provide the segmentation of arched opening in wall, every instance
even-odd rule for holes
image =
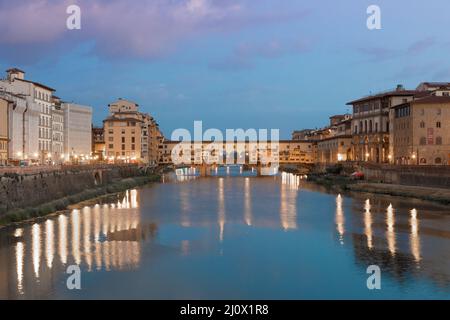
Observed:
[[[103,182],[101,182],[101,178],[99,172],[95,172],[94,177],[94,181],[95,185],[99,185]]]
[[[438,158],[435,158],[435,164],[442,164],[442,159],[440,157],[436,157]]]
[[[428,161],[424,158],[421,158],[420,160],[420,164],[426,164],[427,162]]]

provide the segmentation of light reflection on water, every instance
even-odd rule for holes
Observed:
[[[334,262],[349,258],[345,267],[337,265],[345,281],[342,295],[324,292],[322,297],[370,297],[363,285],[366,279],[365,268],[373,263],[380,266],[388,284],[384,292],[389,297],[410,297],[411,292],[420,297],[449,297],[450,287],[449,248],[450,242],[450,218],[445,215],[446,209],[423,203],[416,203],[374,196],[370,198],[351,198],[343,194],[333,195],[298,179],[238,177],[230,178],[220,176],[191,180],[174,180],[145,189],[128,191],[119,198],[68,212],[42,221],[0,231],[0,298],[21,298],[72,297],[64,286],[65,270],[68,265],[77,264],[89,274],[108,273],[125,288],[118,297],[134,296],[144,298],[164,298],[177,297],[178,290],[190,293],[183,298],[206,298],[191,286],[179,288],[184,283],[200,284],[205,292],[213,292],[212,298],[236,297],[249,298],[308,298],[308,285],[303,280],[314,276],[316,271],[321,275],[316,285],[326,288]],[[91,287],[92,293],[87,289],[81,293],[94,298],[108,297],[112,292],[98,292]],[[130,291],[140,282],[152,284],[136,291]],[[413,281],[406,295],[402,290],[406,280]],[[239,296],[239,288],[244,285],[251,294]],[[200,257],[207,257],[210,263],[192,264]],[[242,277],[242,269],[251,269],[251,278]],[[235,276],[240,279],[233,287],[233,280]],[[265,267],[260,261],[269,261]],[[267,296],[261,296],[261,292],[268,292]],[[220,263],[229,266],[225,270]],[[104,282],[99,286],[110,286]]]

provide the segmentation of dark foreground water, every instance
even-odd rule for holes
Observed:
[[[137,190],[131,190],[113,202],[102,203],[26,225],[0,230],[0,299],[59,298],[66,299],[119,298],[182,299],[267,299],[354,298],[370,299],[389,298],[450,298],[450,209],[417,201],[368,195],[354,196],[331,194],[303,181],[298,188],[278,177],[215,177],[174,181],[166,178],[164,183]],[[81,267],[81,290],[68,290],[66,267],[76,264]],[[381,290],[368,290],[366,283],[368,276],[366,270],[369,265],[378,265],[381,270]]]

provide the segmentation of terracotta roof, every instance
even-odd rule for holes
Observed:
[[[334,136],[325,138],[318,141],[319,143],[323,141],[327,141],[335,139],[345,139],[352,138],[352,135],[336,135]]]
[[[24,73],[26,72],[22,70],[17,68],[11,68],[5,71],[8,72],[19,72]]]
[[[430,96],[426,97],[412,101],[415,104],[425,104],[444,103],[450,103],[450,96]]]
[[[107,117],[107,118],[103,120],[103,122],[110,121],[130,121],[139,122],[143,122],[142,120],[133,118],[121,118],[111,117]]]
[[[421,85],[425,85],[435,87],[446,87],[450,86],[450,82],[424,82],[419,85],[419,86]]]
[[[19,80],[24,82],[31,83],[35,85],[50,91],[55,92],[56,90],[50,87],[44,85],[40,83],[28,80],[23,79],[15,78],[15,80]]]
[[[368,96],[346,103],[346,105],[352,105],[356,103],[372,100],[394,96],[408,96],[417,94],[419,92],[416,90],[394,90],[386,92],[385,92],[374,95]]]

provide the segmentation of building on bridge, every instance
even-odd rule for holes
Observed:
[[[166,140],[160,145],[159,164],[165,165],[174,164],[172,157],[173,149],[180,144],[179,148],[184,150],[178,155],[183,159],[182,163],[187,164],[200,164],[204,162],[210,164],[234,163],[243,164],[256,164],[261,162],[261,155],[264,155],[271,162],[279,164],[312,164],[314,160],[313,142],[308,141],[282,140],[273,145],[269,142],[261,144],[254,142],[224,142],[217,145],[218,149],[214,150],[211,146],[211,142],[182,142]]]

